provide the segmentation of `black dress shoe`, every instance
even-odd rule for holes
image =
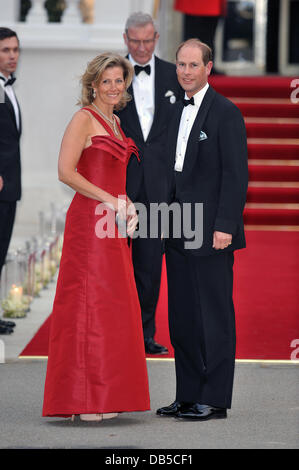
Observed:
[[[14,330],[13,329],[9,327],[3,326],[0,325],[0,335],[4,335],[13,333]]]
[[[180,419],[187,420],[192,420],[203,421],[211,419],[223,419],[227,417],[227,410],[224,408],[215,407],[208,405],[203,405],[196,403],[184,408],[177,413],[176,417]]]
[[[156,412],[157,415],[162,416],[167,416],[172,417],[177,416],[178,412],[182,409],[183,404],[181,402],[175,401],[170,405],[165,407],[159,408]]]
[[[153,338],[145,338],[144,340],[145,348],[145,352],[148,354],[155,354],[159,355],[164,354],[168,354],[168,349],[165,347],[155,342]]]
[[[12,328],[16,326],[16,324],[15,323],[11,321],[7,321],[0,319],[0,326]]]

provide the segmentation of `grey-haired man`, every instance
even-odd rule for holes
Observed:
[[[132,100],[119,114],[122,127],[126,135],[134,140],[139,149],[141,161],[140,165],[134,157],[129,163],[127,175],[127,193],[132,201],[142,203],[149,209],[150,203],[156,203],[167,202],[167,164],[165,156],[165,146],[167,126],[170,119],[175,101],[183,95],[177,79],[175,65],[160,59],[153,54],[159,38],[155,25],[151,16],[141,12],[131,14],[127,20],[125,28],[124,39],[128,49],[128,57],[135,69],[135,75],[131,86],[128,91],[132,96]],[[147,238],[135,238],[132,249],[135,278],[141,307],[146,354],[168,354],[167,348],[159,344],[154,340],[155,330],[155,313],[159,295],[163,249],[160,231],[158,238],[150,238],[149,232]]]

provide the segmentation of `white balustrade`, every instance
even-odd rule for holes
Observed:
[[[44,0],[32,0],[32,5],[26,18],[26,22],[29,23],[41,24],[49,22],[48,21],[48,17],[46,9],[44,7]]]
[[[64,11],[62,18],[62,23],[73,24],[78,24],[82,22],[81,15],[79,7],[80,0],[69,0],[65,3],[67,3],[66,9]]]

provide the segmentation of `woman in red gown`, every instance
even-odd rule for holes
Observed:
[[[127,238],[119,232],[115,221],[116,213],[119,219],[127,222],[127,235],[132,236],[137,224],[137,215],[133,205],[126,196],[126,167],[132,153],[138,156],[137,148],[131,138],[126,138],[113,111],[123,106],[129,98],[126,91],[131,82],[133,74],[132,67],[128,61],[120,56],[107,53],[99,56],[89,63],[86,71],[82,78],[82,107],[73,117],[64,134],[59,159],[59,179],[74,189],[76,193],[67,213],[61,262],[51,321],[48,361],[44,395],[43,416],[72,417],[79,415],[84,421],[98,421],[116,416],[118,412],[142,411],[150,409],[147,372],[140,309]]]

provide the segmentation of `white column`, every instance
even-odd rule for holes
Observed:
[[[132,0],[115,0],[111,1],[107,0],[104,7],[102,0],[95,0],[94,11],[94,24],[106,24],[117,25],[122,24],[124,29],[125,22],[127,18],[131,12],[130,6]]]
[[[144,13],[148,13],[152,15],[153,15],[154,5],[154,0],[130,0],[131,8],[130,14],[131,13],[140,11]],[[164,1],[166,0],[162,0],[160,1]]]
[[[47,12],[44,6],[44,0],[32,0],[32,5],[26,18],[26,22],[29,23],[34,23],[38,24],[47,23],[48,19]]]
[[[62,17],[62,23],[73,24],[78,24],[82,22],[80,9],[79,8],[79,0],[68,0],[66,1],[67,5]]]

